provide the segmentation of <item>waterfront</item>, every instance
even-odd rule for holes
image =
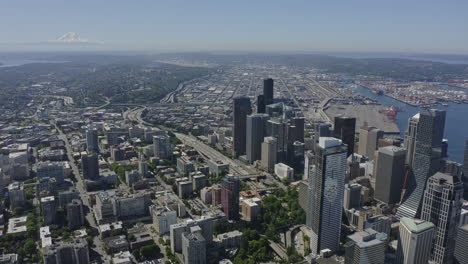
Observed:
[[[448,102],[446,107],[439,105],[432,107],[435,108],[444,110],[447,112],[445,128],[445,136],[448,140],[449,145],[448,150],[449,159],[462,163],[463,159],[465,142],[468,138],[468,104],[459,104]],[[419,112],[421,109],[420,107],[412,106],[387,96],[376,95],[366,88],[358,85],[354,89],[356,92],[362,95],[375,100],[384,105],[397,107],[403,110],[403,112],[398,113],[396,122],[400,130],[400,135],[403,136],[407,128],[409,118]]]

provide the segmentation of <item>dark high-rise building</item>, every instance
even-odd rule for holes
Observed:
[[[441,148],[441,158],[447,158],[448,156],[448,141],[447,139],[443,139],[442,141]]]
[[[331,135],[331,124],[323,122],[316,122],[318,123],[314,123],[314,131],[313,140],[312,149],[315,153],[315,148],[317,144],[318,146],[319,138],[322,137],[330,137]]]
[[[294,141],[299,141],[303,143],[304,143],[304,134],[305,122],[303,117],[294,117],[292,120],[293,125],[296,127],[295,132],[295,137]]]
[[[322,137],[319,141],[315,158],[307,164],[307,168],[309,176],[308,205],[306,216],[306,224],[312,229],[311,238],[311,247],[312,253],[317,254],[324,249],[329,249],[336,252],[340,246],[340,242],[342,211],[347,163],[347,146],[343,144],[341,140],[334,138],[326,137]]]
[[[389,146],[378,149],[375,159],[374,168],[375,188],[374,197],[375,199],[390,205],[396,204],[400,202],[401,198],[402,185],[405,172],[405,161],[406,153],[405,149],[393,146]]]
[[[348,155],[349,156],[354,153],[355,138],[356,118],[340,116],[336,116],[334,120],[334,137],[342,140],[344,144],[348,145],[348,149],[347,153]]]
[[[268,79],[264,79],[263,84],[264,84],[263,89],[263,93],[265,101],[265,105],[268,105],[273,103],[274,93],[273,87],[274,83],[273,79],[269,78]]]
[[[240,181],[239,176],[227,175],[221,182],[221,202],[222,208],[226,216],[230,220],[235,220],[239,218],[239,203]]]
[[[258,95],[257,98],[257,113],[265,113],[266,109],[265,99],[264,95]]]
[[[73,199],[66,207],[67,211],[67,217],[68,227],[73,230],[74,229],[80,228],[84,223],[84,217],[83,208],[81,200],[77,199]]]
[[[89,152],[93,152],[97,153],[99,152],[98,137],[98,133],[97,129],[93,128],[90,128],[86,130],[86,137],[87,149]]]
[[[246,154],[246,131],[247,115],[251,115],[251,103],[249,98],[245,97],[235,97],[233,104],[233,154],[237,157]]]
[[[460,220],[460,216],[463,203],[462,197],[463,191],[463,185],[458,177],[438,172],[428,179],[427,186],[424,194],[424,198],[422,208],[421,219],[431,222],[435,225],[435,234],[433,240],[431,260],[438,264],[453,263],[453,258],[455,249],[457,230]]]
[[[405,184],[404,188],[406,189],[402,202],[396,214],[400,217],[419,218],[424,192],[428,178],[440,169],[441,161],[441,151],[444,128],[445,128],[445,120],[446,112],[441,110],[433,109],[427,109],[416,115],[411,118],[410,122],[414,124],[412,133],[406,133],[411,135],[411,140],[404,142],[407,147],[407,155],[414,155],[408,159],[412,164],[410,168],[412,171],[405,180]],[[412,148],[411,152],[408,148]]]
[[[468,200],[468,140],[466,140],[465,145],[464,159],[463,168],[463,177],[462,179],[464,187],[464,198],[467,202]]]
[[[86,154],[82,156],[82,162],[81,162],[83,174],[84,179],[89,179],[93,180],[99,178],[99,165],[98,158],[97,154],[93,153],[89,154]]]
[[[266,121],[268,118],[268,114],[254,114],[247,116],[246,147],[247,160],[251,163],[257,160],[261,160],[261,144],[263,141],[263,139],[266,135]]]

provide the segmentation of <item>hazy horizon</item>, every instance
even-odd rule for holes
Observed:
[[[340,52],[468,54],[468,34],[460,34],[468,29],[468,18],[465,12],[468,8],[468,2],[457,1],[450,4],[437,1],[400,1],[384,2],[372,1],[346,2],[270,1],[232,1],[228,2],[210,1],[140,1],[136,2],[122,1],[93,1],[65,2],[53,0],[49,1],[13,1],[3,6],[0,12],[1,36],[0,51],[115,51],[192,52],[220,51],[245,52],[314,52],[327,53]]]

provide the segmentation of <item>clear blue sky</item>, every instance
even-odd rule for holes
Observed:
[[[70,31],[78,33],[81,37],[106,42],[98,49],[155,50],[213,50],[322,51],[421,52],[459,53],[468,54],[468,1],[464,0],[443,1],[423,0],[322,0],[318,1],[273,0],[269,1],[257,0],[190,0],[185,1],[171,0],[84,0],[71,1],[62,0],[3,0],[0,9],[0,49],[25,46],[32,49],[36,43],[54,39]]]

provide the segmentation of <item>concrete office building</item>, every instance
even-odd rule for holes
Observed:
[[[188,176],[189,174],[190,173],[195,171],[195,167],[193,163],[186,157],[184,156],[180,156],[182,157],[177,158],[177,171],[183,176]]]
[[[146,161],[142,160],[141,159],[138,163],[138,171],[140,175],[144,178],[149,176],[149,174],[148,163]]]
[[[45,197],[41,198],[41,213],[43,217],[45,226],[46,225],[50,225],[55,223],[56,221],[56,207],[55,200],[54,196],[47,196],[49,197]]]
[[[239,176],[228,175],[220,182],[221,190],[221,203],[223,211],[229,220],[235,220],[239,219],[239,203],[240,181]]]
[[[101,191],[94,197],[96,197],[96,201],[95,210],[96,219],[99,224],[115,220],[114,205],[113,207],[112,198],[107,191]]]
[[[24,206],[26,201],[25,199],[24,186],[22,182],[12,182],[8,187],[8,192],[10,204],[10,208],[12,209],[17,208]]]
[[[357,153],[368,158],[370,160],[374,160],[375,152],[377,150],[378,144],[378,140],[382,138],[383,138],[384,132],[381,130],[374,127],[364,127],[360,129],[359,136],[359,145]]]
[[[405,149],[393,146],[388,146],[379,149],[375,158],[374,169],[375,186],[374,195],[375,199],[389,205],[393,205],[400,202],[403,182],[405,175],[405,161],[406,153]]]
[[[178,223],[170,226],[170,235],[171,249],[173,253],[177,252],[178,253],[182,253],[182,234],[185,232],[190,231],[190,227],[197,226],[201,227],[201,232],[204,239],[206,240],[207,244],[211,244],[213,240],[214,223],[215,219],[211,217],[204,217],[197,220],[190,220],[184,223]]]
[[[222,161],[207,160],[208,168],[209,166],[209,171],[210,173],[215,175],[216,176],[223,176],[227,173],[229,172],[229,164]]]
[[[141,177],[138,171],[137,170],[134,170],[130,171],[126,171],[125,174],[125,178],[126,184],[130,187],[131,187],[137,182],[141,180]]]
[[[202,234],[200,226],[194,226],[190,228],[190,231],[187,231],[182,234],[182,253],[184,260],[184,264],[203,264],[207,263],[206,256],[206,250],[207,244]]]
[[[368,218],[365,222],[364,227],[365,229],[370,228],[378,232],[387,234],[389,238],[391,234],[391,229],[392,221],[390,217],[382,215],[378,215]]]
[[[348,149],[347,154],[348,156],[354,153],[355,137],[356,122],[356,118],[340,116],[336,116],[334,120],[334,124],[333,135],[334,137],[342,140],[344,144],[346,144]]]
[[[412,154],[407,148],[407,155],[411,155],[412,165],[411,166],[412,172],[408,176],[405,195],[396,215],[400,217],[404,216],[409,217],[419,217],[427,179],[440,169],[441,161],[441,147],[445,125],[445,120],[446,112],[441,110],[433,109],[427,109],[414,116],[410,122],[417,122],[417,130],[408,132],[414,134],[414,151]],[[409,149],[412,147],[408,146]]]
[[[430,257],[433,238],[435,227],[433,223],[422,220],[404,217],[400,219],[399,233],[396,263],[399,264],[424,264],[428,263]]]
[[[276,146],[277,152],[277,160],[282,162],[286,160],[288,140],[288,133],[287,135],[288,130],[288,126],[284,119],[278,118],[274,118],[267,121],[267,136],[276,138],[277,142]]]
[[[461,211],[462,207],[463,185],[458,177],[438,172],[429,178],[424,195],[421,217],[423,220],[432,222],[435,226],[435,234],[433,242],[432,256],[431,260],[435,263],[441,264],[452,263],[454,254],[457,230],[459,224]]]
[[[194,172],[190,174],[190,179],[192,182],[194,191],[198,191],[207,186],[208,182],[206,175],[200,172]]]
[[[65,178],[65,168],[63,164],[59,162],[41,162],[37,164],[36,171],[36,176],[37,176],[39,180],[45,179],[46,178],[55,179],[57,183],[63,183],[63,182]]]
[[[233,153],[235,157],[238,157],[246,154],[246,132],[247,116],[251,114],[251,105],[249,97],[236,97],[233,101]]]
[[[86,135],[86,139],[88,153],[89,152],[99,153],[98,132],[97,129],[93,128],[88,128],[85,133]]]
[[[365,229],[364,231],[358,232],[348,236],[348,241],[345,245],[345,264],[381,264],[385,263],[385,256],[387,235],[384,233],[380,233],[372,229]]]
[[[362,186],[359,184],[354,183],[352,184],[345,184],[344,191],[344,196],[343,205],[344,209],[348,210],[352,208],[360,208],[361,206],[361,194]]]
[[[326,137],[321,137],[317,149],[317,154],[314,160],[313,164],[309,164],[309,194],[306,224],[312,229],[311,240],[311,247],[312,253],[316,254],[325,249],[336,251],[339,249],[344,188],[346,175],[347,159],[347,146],[340,140],[336,138]]]
[[[466,224],[459,227],[457,235],[455,250],[454,254],[455,258],[455,263],[458,264],[463,264],[468,263],[468,255],[467,251],[468,247],[468,224]]]
[[[79,228],[84,225],[84,219],[83,206],[81,200],[77,199],[74,199],[66,206],[68,227],[73,230]]]
[[[277,139],[273,137],[265,137],[263,142],[262,144],[261,163],[262,167],[266,170],[271,171],[274,169],[274,166],[277,162]]]
[[[82,156],[81,162],[83,174],[84,179],[95,180],[99,178],[99,166],[98,155],[95,153],[89,153],[91,154],[86,154]]]
[[[181,181],[177,182],[178,191],[178,195],[181,199],[185,199],[189,198],[193,191],[193,184],[191,181],[185,180],[187,181]]]
[[[76,199],[80,199],[80,195],[79,192],[75,191],[71,190],[73,191],[63,191],[58,193],[58,202],[59,200],[58,206],[60,207],[64,207],[73,200]]]
[[[61,242],[57,244],[51,245],[43,248],[43,258],[44,264],[90,264],[88,244],[84,238],[79,238],[81,239],[76,239],[69,242]]]
[[[169,136],[165,135],[161,135],[153,136],[153,152],[155,157],[159,159],[170,159],[172,156],[172,152],[170,140]]]
[[[266,134],[266,121],[268,118],[268,114],[253,114],[248,116],[247,115],[246,136],[246,152],[247,160],[251,163],[257,160],[261,160],[261,145]]]
[[[177,212],[168,208],[169,207],[158,207],[153,205],[150,209],[152,215],[153,223],[155,229],[160,235],[164,235],[170,232],[170,226],[177,223]]]
[[[112,200],[113,209],[116,216],[122,218],[135,217],[148,215],[149,211],[150,198],[148,193],[136,193],[134,194],[126,194],[123,196],[113,197]]]

